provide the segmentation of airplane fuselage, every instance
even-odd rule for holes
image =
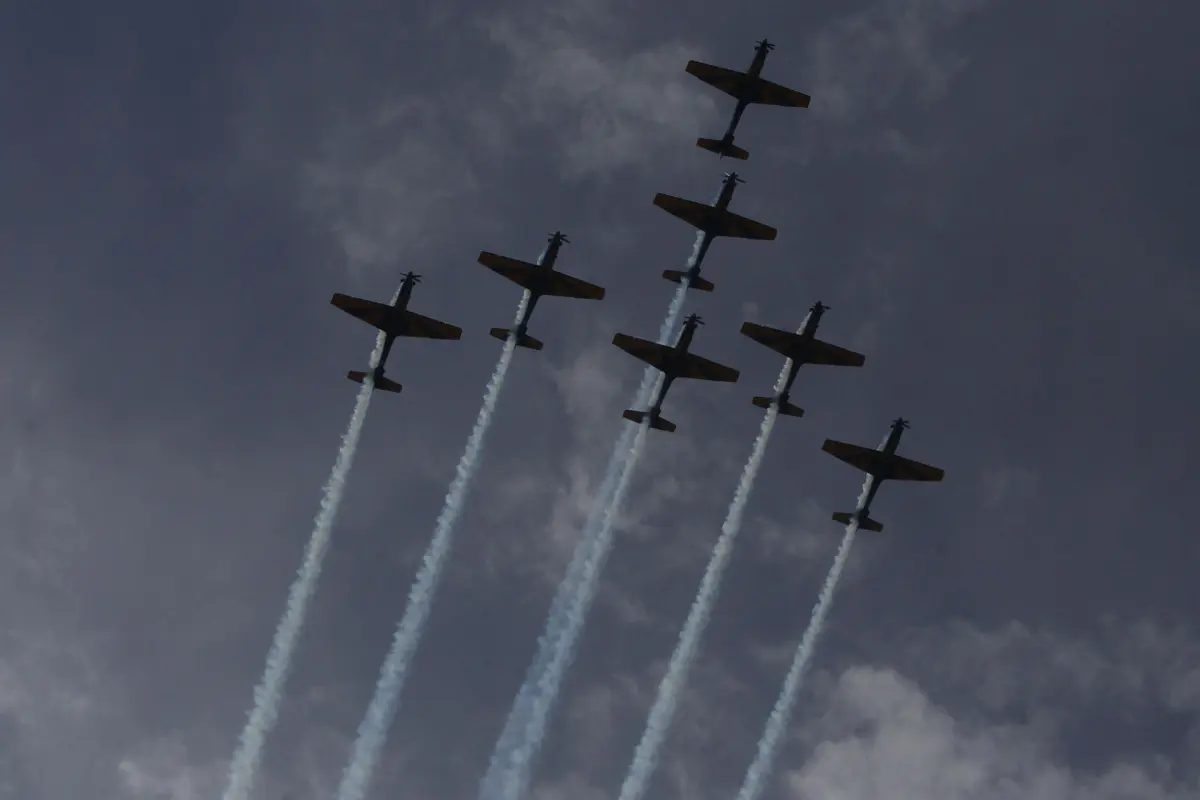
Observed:
[[[864,482],[864,491],[854,514],[856,519],[870,518],[870,507],[880,487],[885,479],[879,477],[872,473],[868,473],[868,476]],[[885,455],[894,455],[896,451],[904,429],[896,424],[890,431],[884,442],[878,450]]]
[[[745,111],[750,104],[747,100],[738,99],[727,129],[722,140],[727,144],[731,144],[734,140],[735,131]],[[745,74],[750,81],[759,77],[764,66],[767,55],[769,51],[763,47],[758,48],[750,66]]]
[[[799,368],[806,362],[801,354],[801,357],[791,359],[791,362],[784,386],[777,398],[778,404],[785,404],[789,402],[791,389],[798,374]],[[811,311],[802,329],[799,333],[802,338],[802,347],[812,340],[815,336],[824,307],[819,305]]]
[[[664,380],[650,409],[651,417],[658,417],[667,394],[673,382],[679,374],[677,362],[683,360],[679,357],[686,355],[689,348],[695,332],[695,324],[687,324],[682,331],[680,337],[672,351],[673,357],[663,366]]]
[[[411,298],[414,285],[412,281],[405,280],[400,292],[392,306],[391,318],[389,322],[401,316],[400,312],[405,311]],[[373,377],[377,381],[384,376],[384,368],[396,338],[394,334],[385,332],[384,342],[378,364],[373,371]]]

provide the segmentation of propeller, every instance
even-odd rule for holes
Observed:
[[[703,325],[704,323],[702,318],[697,314],[693,313],[686,318],[685,322],[689,324],[698,325]]]
[[[551,242],[558,241],[564,243],[570,243],[570,241],[566,235],[558,231],[554,231],[556,232],[549,234],[549,239]]]
[[[414,284],[421,282],[422,276],[411,271],[410,271],[405,274],[404,279],[405,281]]]
[[[775,50],[775,45],[766,39],[762,39],[756,43],[759,47],[764,48],[769,51]]]
[[[724,177],[725,177],[727,181],[732,181],[736,183],[744,183],[744,180],[739,177],[736,172],[726,172]]]
[[[910,427],[910,423],[906,420],[902,418],[898,418],[893,421],[893,425],[902,429],[906,429]]]
[[[820,314],[831,309],[826,305],[819,301],[817,301],[810,309],[811,312],[818,314]]]

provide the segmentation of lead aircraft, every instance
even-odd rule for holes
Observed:
[[[738,101],[727,129],[721,139],[699,138],[695,144],[720,156],[744,160],[748,159],[748,152],[734,144],[734,133],[745,110],[749,104],[761,104],[787,107],[808,108],[811,100],[810,96],[766,80],[759,77],[768,54],[775,46],[765,39],[757,42],[754,58],[748,70],[743,73],[693,60],[687,62],[686,71],[701,80],[733,97]]]

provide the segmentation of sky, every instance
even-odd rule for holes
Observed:
[[[749,399],[768,392],[782,359],[737,332],[744,321],[795,329],[816,300],[829,304],[819,336],[867,355],[862,370],[803,367],[792,397],[807,415],[778,421],[731,568],[649,794],[663,800],[718,800],[736,793],[840,538],[830,512],[852,508],[862,476],[819,451],[826,436],[874,448],[897,415],[912,420],[900,452],[946,470],[943,484],[887,484],[872,509],[886,532],[858,537],[765,800],[1177,800],[1200,797],[1200,595],[1192,568],[1200,552],[1187,502],[1200,435],[1194,349],[1200,342],[1197,136],[1200,132],[1200,11],[1177,4],[1130,5],[1112,0],[871,0],[842,3],[586,0],[386,4],[367,2],[48,3],[5,5],[0,24],[0,105],[6,110],[0,168],[0,457],[0,792],[30,800],[188,800],[218,796],[357,389],[343,374],[366,364],[374,332],[328,304],[333,291],[386,301],[408,269],[424,275],[411,308],[465,329],[461,342],[398,341],[388,366],[404,393],[376,397],[255,797],[331,798],[501,345],[486,330],[510,321],[521,291],[475,262],[480,249],[533,261],[554,229],[569,234],[558,268],[608,289],[602,303],[545,299],[530,325],[544,351],[518,351],[371,796],[410,800],[474,796],[641,375],[641,366],[609,343],[617,331],[653,339],[674,289],[658,275],[687,261],[695,232],[650,203],[658,191],[709,203],[732,166],[744,177],[730,208],[780,229],[776,242],[717,241],[704,264],[716,292],[688,298],[703,319],[693,351],[742,370],[738,384],[679,383],[666,403],[676,434],[653,432],[533,779],[532,800],[598,800],[615,797],[762,416]],[[722,132],[733,102],[682,71],[691,57],[742,71],[764,35],[777,44],[763,76],[813,96],[810,109],[750,108],[737,131],[748,162],[721,161],[692,142]]]

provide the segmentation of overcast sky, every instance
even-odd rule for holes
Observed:
[[[742,3],[525,0],[500,5],[282,2],[7,3],[0,21],[0,255],[0,451],[7,463],[0,501],[0,777],[27,800],[217,798],[357,389],[343,374],[366,363],[374,333],[328,304],[335,290],[386,301],[407,269],[424,275],[412,309],[465,328],[461,342],[399,341],[388,368],[405,392],[376,398],[256,797],[330,798],[500,347],[485,332],[510,320],[521,291],[474,262],[482,248],[533,261],[554,229],[569,233],[558,267],[609,290],[603,303],[545,299],[531,323],[545,350],[517,352],[447,573],[371,795],[412,800],[473,798],[642,371],[610,342],[616,330],[653,339],[674,288],[658,275],[686,262],[694,231],[650,204],[658,191],[708,203],[732,165],[745,177],[731,208],[780,229],[776,242],[717,241],[704,266],[717,291],[687,301],[705,320],[693,350],[743,371],[739,384],[678,384],[667,403],[677,434],[654,433],[533,780],[536,800],[606,800],[616,794],[762,416],[749,399],[768,392],[782,359],[737,333],[744,320],[793,329],[817,299],[829,304],[820,337],[867,354],[863,370],[804,367],[793,395],[806,417],[780,419],[717,610],[649,796],[666,800],[726,800],[736,792],[840,537],[829,513],[852,508],[862,476],[819,451],[826,436],[875,447],[896,415],[912,420],[901,452],[946,469],[945,483],[886,485],[872,510],[887,532],[859,537],[766,800],[1175,800],[1200,796],[1200,651],[1197,524],[1188,511],[1200,431],[1197,136],[1200,132],[1200,13],[1183,4],[1077,0],[894,0]],[[743,71],[763,35],[777,43],[764,76],[812,95],[811,109],[750,108],[737,133],[750,161],[721,161],[692,142],[722,132],[733,102],[682,71],[689,57]]]

